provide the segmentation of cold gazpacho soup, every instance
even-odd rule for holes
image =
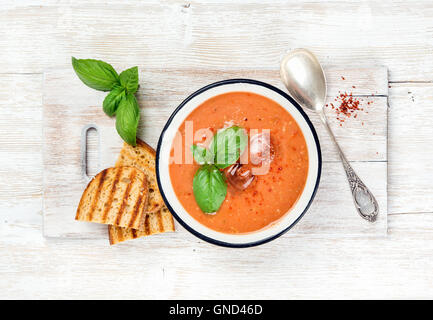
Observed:
[[[204,102],[188,115],[180,127],[171,150],[171,160],[169,171],[172,185],[176,195],[184,208],[194,219],[213,230],[231,234],[239,234],[252,232],[265,228],[280,219],[283,215],[288,214],[300,196],[306,183],[308,172],[308,152],[306,142],[302,132],[296,121],[284,108],[274,101],[261,95],[248,92],[231,92],[216,96]]]

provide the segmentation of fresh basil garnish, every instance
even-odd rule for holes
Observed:
[[[237,161],[244,150],[248,142],[248,138],[243,128],[236,126],[232,126],[218,131],[214,136],[210,148],[215,156],[214,163],[218,168],[223,169],[233,164]]]
[[[136,143],[136,134],[139,121],[140,117],[140,112],[137,101],[134,95],[129,93],[121,99],[118,107],[116,113],[116,129],[121,138],[129,144],[135,147]]]
[[[225,181],[221,172],[213,165],[209,165],[207,164],[200,167],[195,174],[193,181],[193,192],[197,203],[203,212],[208,213],[214,213],[219,209],[225,198],[227,193],[227,185]]]
[[[209,149],[194,145],[191,148],[195,161],[202,165],[197,171],[193,180],[193,190],[196,201],[203,212],[208,213],[214,213],[219,209],[227,193],[227,186],[223,174],[219,169],[223,169],[235,163],[247,146],[248,141],[248,137],[243,128],[237,126],[234,126],[218,131],[213,138]]]
[[[99,60],[89,59],[77,59],[72,56],[72,64],[75,71],[77,75],[81,80],[85,84],[90,87],[97,90],[104,91],[111,91],[116,84],[120,84],[119,77],[117,73],[111,65],[105,62]]]
[[[137,91],[138,87],[138,67],[132,67],[132,68],[125,70],[124,71],[120,73],[119,78],[121,85],[125,88],[126,88],[127,92],[133,94]]]
[[[213,162],[214,156],[212,152],[210,150],[200,146],[196,145],[192,145],[191,148],[192,153],[194,158],[197,163],[202,165],[205,164],[212,164]]]
[[[116,115],[116,127],[117,131],[124,141],[134,146],[136,145],[136,136],[138,124],[140,117],[140,113],[137,101],[134,94],[138,89],[139,85],[138,78],[138,67],[134,67],[124,70],[119,76],[111,65],[103,61],[91,59],[77,59],[72,56],[72,65],[77,75],[84,84],[94,89],[102,91],[110,91],[103,101],[103,110],[108,116],[112,116]]]
[[[116,85],[112,90],[106,97],[103,102],[103,109],[105,113],[109,116],[114,116],[121,100],[125,95],[125,88],[121,86]]]

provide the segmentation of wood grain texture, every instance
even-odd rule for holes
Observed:
[[[433,83],[392,83],[390,90],[389,135],[393,138],[388,141],[390,162],[389,173],[389,205],[391,213],[420,212],[431,212],[433,207],[433,197],[431,196],[433,172],[433,133],[432,129],[433,117]]]
[[[381,64],[389,66],[391,81],[418,80],[432,80],[433,54],[431,50],[433,43],[433,4],[427,1],[407,2],[402,1],[360,2],[320,1],[302,2],[294,0],[265,2],[225,1],[180,1],[148,2],[136,1],[130,2],[106,1],[95,3],[84,1],[64,2],[39,0],[30,3],[3,5],[0,29],[8,30],[0,40],[0,47],[5,48],[0,54],[0,69],[4,72],[42,72],[49,66],[69,66],[70,56],[102,58],[115,64],[123,63],[130,65],[141,63],[149,67],[164,69],[168,67],[221,69],[262,68],[278,70],[279,59],[285,51],[301,46],[312,49],[325,65]],[[125,31],[125,25],[131,26]]]
[[[381,66],[377,67],[346,68],[328,67],[326,71],[329,82],[330,104],[338,93],[347,91],[359,96],[366,111],[358,112],[358,118],[348,118],[341,127],[332,108],[326,109],[336,136],[349,160],[354,161],[359,174],[375,195],[379,203],[381,213],[376,224],[365,223],[356,212],[345,174],[334,145],[315,113],[308,112],[318,133],[324,162],[321,185],[316,199],[304,221],[289,232],[294,236],[299,234],[356,236],[360,234],[386,236],[387,200],[387,94],[388,90],[387,69]],[[83,127],[93,123],[98,127],[100,146],[100,170],[113,166],[123,144],[114,127],[114,120],[107,117],[100,108],[105,93],[93,91],[82,84],[71,69],[47,71],[44,81],[44,208],[44,235],[48,237],[101,239],[107,237],[106,230],[98,225],[72,221],[79,199],[88,182],[82,177],[80,144]],[[264,70],[250,71],[214,71],[210,73],[205,70],[146,70],[140,73],[140,79],[149,79],[149,84],[142,84],[138,96],[142,116],[140,122],[138,137],[155,147],[163,126],[178,104],[195,90],[208,84],[222,79],[250,77],[278,85],[282,89],[279,73]],[[185,231],[180,227],[180,237]],[[146,86],[153,89],[146,90]]]
[[[0,267],[0,297],[19,298],[47,298],[51,297],[72,298],[138,298],[142,299],[161,298],[231,299],[235,298],[288,299],[311,298],[345,299],[356,298],[427,298],[433,296],[433,276],[431,272],[433,265],[431,242],[397,237],[385,240],[361,238],[355,239],[311,239],[307,237],[289,238],[285,236],[261,247],[239,250],[217,247],[199,241],[191,235],[181,239],[174,233],[147,237],[109,247],[105,241],[93,241],[89,240],[34,242],[31,246],[20,244],[0,245],[2,255]]]
[[[120,2],[111,0],[90,1],[0,1],[0,30],[6,30],[0,38],[0,212],[0,298],[293,298],[433,298],[432,276],[433,260],[433,199],[431,195],[432,121],[433,5],[431,1],[284,1],[164,1],[133,0]],[[70,67],[70,56],[102,58],[119,67],[139,64],[140,70],[207,69],[211,81],[220,79],[215,70],[250,70],[253,79],[255,68],[277,73],[280,58],[285,51],[296,47],[309,47],[328,65],[387,65],[392,83],[389,93],[388,187],[389,193],[388,235],[386,239],[373,239],[363,236],[353,239],[344,239],[326,235],[316,238],[303,233],[293,238],[288,234],[262,247],[243,250],[228,250],[203,243],[187,233],[180,239],[177,234],[147,237],[109,248],[105,240],[57,240],[42,238],[42,72],[51,66]],[[140,92],[161,92],[159,79],[143,77]],[[183,98],[178,91],[172,91],[174,106]],[[169,80],[177,84],[178,73]],[[201,85],[191,84],[191,93]],[[102,101],[95,95],[95,107]],[[194,83],[194,77],[185,80]]]

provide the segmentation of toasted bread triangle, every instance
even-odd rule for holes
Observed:
[[[89,183],[82,196],[76,214],[76,220],[92,222],[132,228],[141,230],[145,229],[144,222],[148,196],[148,186],[146,177],[144,173],[132,167],[117,167],[106,169],[97,174]]]
[[[132,228],[125,228],[113,226],[108,226],[108,232],[111,245],[124,241],[159,233],[174,231],[175,229],[173,218],[170,212],[165,206],[156,181],[155,162],[155,158],[156,154],[154,149],[141,140],[137,139],[137,145],[135,148],[125,143],[115,166],[129,165],[137,168],[144,172],[149,184],[149,203],[144,222],[144,229],[140,230],[135,230]]]

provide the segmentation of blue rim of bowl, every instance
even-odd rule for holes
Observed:
[[[167,121],[160,135],[158,142],[156,154],[156,173],[159,190],[167,207],[171,213],[180,224],[191,233],[197,237],[209,243],[224,247],[237,248],[244,248],[256,246],[269,242],[281,236],[293,227],[304,215],[308,210],[317,192],[321,176],[322,162],[321,150],[318,137],[313,125],[307,115],[302,109],[298,103],[287,94],[272,85],[260,81],[249,79],[229,79],[210,84],[196,91],[189,96],[176,108]],[[316,182],[312,195],[308,203],[298,218],[283,230],[276,234],[261,240],[239,244],[220,241],[209,237],[195,230],[182,220],[170,205],[164,193],[160,179],[159,168],[159,162],[161,146],[166,130],[167,130],[176,114],[183,108],[186,103],[196,96],[212,88],[229,84],[235,84],[237,83],[244,83],[262,86],[274,91],[285,98],[296,107],[308,125],[312,133],[316,146],[318,158],[318,168]]]

